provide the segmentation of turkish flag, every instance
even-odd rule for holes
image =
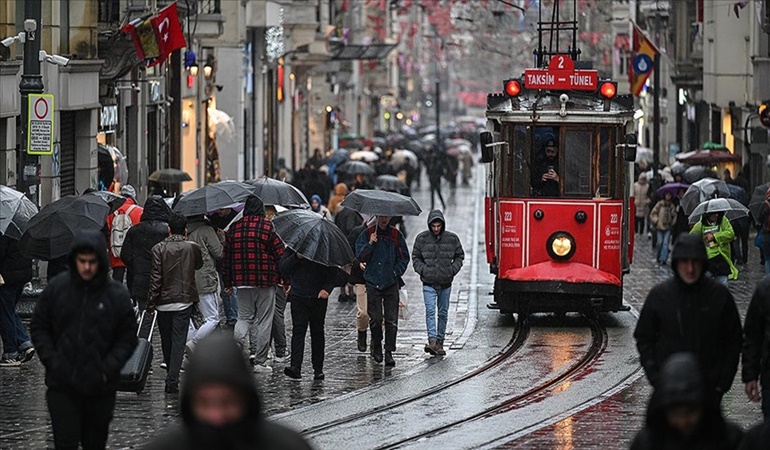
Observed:
[[[146,65],[149,67],[163,63],[173,51],[186,47],[186,41],[179,22],[176,1],[159,12],[159,14],[151,19],[152,26],[155,32],[159,56]]]

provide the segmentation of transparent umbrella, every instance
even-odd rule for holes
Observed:
[[[703,202],[697,206],[689,216],[689,222],[692,224],[697,222],[704,215],[712,213],[724,213],[726,217],[731,220],[749,216],[749,209],[736,200],[729,198],[715,198]]]
[[[693,212],[698,205],[709,199],[717,197],[730,197],[730,191],[724,181],[712,178],[704,178],[693,183],[687,190],[681,200],[681,205],[685,213],[689,215]]]

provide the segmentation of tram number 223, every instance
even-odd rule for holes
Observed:
[[[512,212],[510,211],[504,211],[503,216],[503,220],[504,222],[508,222],[512,221]]]
[[[617,213],[614,213],[610,214],[610,223],[613,224],[617,224],[619,220],[619,216]]]

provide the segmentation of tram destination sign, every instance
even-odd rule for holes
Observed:
[[[526,89],[570,90],[595,91],[598,87],[598,71],[594,70],[576,70],[572,59],[567,55],[556,55],[551,58],[547,69],[526,69],[524,75],[524,84]]]

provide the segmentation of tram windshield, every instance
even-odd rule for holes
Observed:
[[[501,132],[504,139],[511,144],[508,150],[501,151],[497,171],[499,194],[508,197],[557,197],[574,198],[617,197],[621,195],[621,183],[617,174],[623,166],[613,155],[614,144],[620,131],[618,127],[611,125],[532,126],[522,124],[503,124]]]

